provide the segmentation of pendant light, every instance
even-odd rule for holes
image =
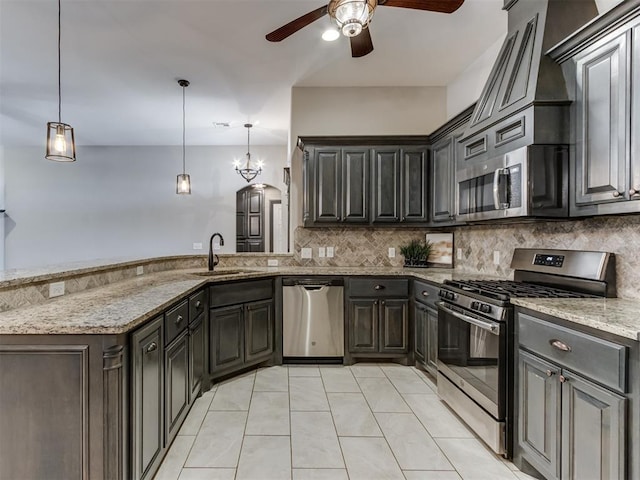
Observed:
[[[234,162],[236,172],[242,176],[248,183],[252,180],[258,175],[262,172],[262,162],[260,161],[257,162],[257,169],[251,167],[250,140],[250,130],[253,126],[252,124],[248,123],[243,126],[247,129],[247,144],[246,163],[244,168],[240,168],[240,164],[239,161]]]
[[[58,0],[58,42],[57,46],[58,62],[58,122],[47,122],[47,128],[46,159],[61,162],[72,162],[76,161],[74,132],[71,126],[61,121],[61,1]]]
[[[185,173],[185,151],[186,147],[185,136],[185,88],[191,85],[189,81],[182,79],[177,82],[182,88],[183,97],[182,106],[182,158],[183,170],[182,174],[177,175],[176,194],[191,194],[190,176]]]

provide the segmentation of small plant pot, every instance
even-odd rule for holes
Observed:
[[[415,268],[426,268],[428,267],[428,263],[426,260],[406,259],[405,258],[404,267]]]

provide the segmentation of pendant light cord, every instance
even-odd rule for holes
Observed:
[[[58,43],[57,47],[58,59],[58,106],[59,122],[57,123],[62,123],[61,120],[61,0],[58,0]]]
[[[247,152],[247,164],[246,168],[249,169],[250,169],[250,162],[251,158],[250,151],[250,132],[251,126],[247,126],[247,145],[248,143]]]
[[[182,87],[183,93],[183,106],[182,110],[183,116],[182,115],[183,125],[183,146],[182,150],[183,156],[183,174],[184,176],[186,171],[185,160],[185,146],[186,142],[185,125],[185,116],[186,118],[185,109],[185,86]]]

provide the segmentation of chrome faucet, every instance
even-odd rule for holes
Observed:
[[[216,236],[218,236],[220,240],[220,246],[224,246],[224,239],[220,233],[216,232],[211,236],[209,245],[208,268],[209,271],[213,271],[214,267],[219,264],[219,257],[213,254],[213,241]]]

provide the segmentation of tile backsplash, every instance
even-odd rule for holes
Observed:
[[[509,268],[514,248],[543,248],[604,251],[616,253],[617,285],[618,297],[640,299],[640,215],[631,216],[601,217],[568,221],[539,221],[527,223],[496,225],[485,225],[457,227],[450,230],[455,232],[454,249],[462,249],[462,259],[454,259],[455,269],[461,272],[478,273],[511,278],[514,272]],[[318,229],[298,228],[295,232],[295,258],[300,265],[317,266],[402,266],[403,258],[399,252],[399,246],[413,239],[423,239],[427,229],[384,228],[373,229],[365,228],[326,228]],[[320,247],[334,247],[334,258],[318,257]],[[302,247],[312,249],[313,259],[299,258]],[[388,247],[396,248],[396,258],[388,258]],[[500,262],[494,265],[494,254],[497,250]]]

